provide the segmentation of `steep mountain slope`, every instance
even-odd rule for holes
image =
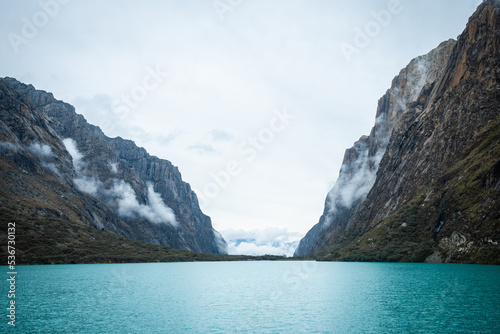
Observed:
[[[372,183],[364,188],[355,183],[349,193],[364,190],[366,196],[339,217],[334,215],[339,211],[332,210],[329,195],[322,224],[302,240],[297,255],[315,252],[315,257],[331,260],[410,261],[434,261],[484,263],[500,263],[500,180],[499,77],[500,1],[485,1],[479,6],[451,51],[443,50],[440,66],[428,61],[424,67],[437,73],[420,88],[419,82],[406,82],[404,89],[417,92],[400,111],[381,159],[374,162],[378,169]],[[352,154],[352,149],[347,151],[338,184],[341,192],[346,191],[341,176],[352,169],[352,156],[359,160],[360,154]],[[378,115],[386,109],[387,94],[379,102]],[[361,142],[371,142],[374,130],[369,138],[362,138]],[[376,157],[372,149],[366,156]],[[394,81],[401,81],[401,73]],[[442,48],[443,44],[428,55]]]
[[[226,253],[226,243],[212,227],[210,218],[203,214],[199,208],[196,196],[188,184],[182,181],[179,171],[170,162],[150,155],[130,141],[106,137],[98,127],[88,124],[81,115],[76,114],[72,106],[56,99],[49,93],[36,90],[11,78],[2,78],[0,82],[0,168],[2,188],[0,197],[3,207],[9,210],[44,216],[75,222],[145,242],[168,247],[215,254]]]
[[[296,256],[306,255],[317,250],[323,244],[319,241],[325,233],[333,234],[341,233],[350,226],[375,181],[380,162],[386,150],[392,130],[405,110],[407,105],[416,101],[422,91],[430,88],[441,74],[449,58],[450,53],[456,42],[450,40],[441,44],[436,48],[425,55],[413,59],[393,80],[390,88],[378,102],[375,124],[369,136],[362,136],[351,148],[346,151],[338,179],[334,187],[329,193],[325,202],[325,208],[318,224],[313,227],[301,241],[295,253]]]

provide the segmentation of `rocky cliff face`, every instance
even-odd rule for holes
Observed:
[[[499,26],[499,1],[485,1],[480,5],[456,43],[452,41],[445,42],[425,56],[414,59],[393,81],[391,88],[379,101],[376,124],[369,137],[363,137],[346,153],[338,181],[326,200],[325,211],[319,222],[301,242],[295,255],[303,255],[314,252],[318,258],[340,260],[412,261],[437,261],[495,263],[499,262],[500,219],[499,136]]]
[[[306,255],[319,249],[324,243],[323,237],[327,235],[331,236],[342,232],[351,225],[361,205],[365,200],[375,181],[380,162],[386,150],[392,130],[409,104],[416,102],[422,90],[429,90],[443,71],[452,49],[456,42],[450,40],[441,44],[436,48],[425,55],[413,59],[393,80],[390,88],[378,102],[375,124],[369,136],[362,136],[351,148],[346,150],[338,179],[334,187],[329,193],[325,202],[325,208],[318,224],[313,227],[301,241],[295,253],[296,256]]]
[[[87,123],[83,116],[77,114],[72,106],[56,99],[51,94],[23,84],[12,78],[2,78],[0,82],[0,146],[3,169],[2,182],[8,191],[2,193],[2,201],[33,206],[40,212],[50,213],[76,220],[99,229],[107,230],[134,239],[169,247],[216,254],[226,253],[226,243],[217,231],[212,228],[210,218],[201,212],[196,196],[187,183],[183,182],[179,170],[168,161],[150,155],[131,141],[120,138],[109,138],[97,127]],[[43,199],[39,202],[36,194],[32,194],[29,185],[34,182]]]

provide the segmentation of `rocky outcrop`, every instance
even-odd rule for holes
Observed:
[[[344,231],[351,226],[356,215],[375,181],[380,162],[385,152],[393,129],[409,104],[417,102],[421,92],[429,90],[440,76],[449,58],[450,53],[456,42],[453,39],[440,44],[437,48],[425,55],[413,59],[393,80],[390,88],[378,102],[375,124],[371,131],[369,136],[362,136],[351,148],[346,150],[339,176],[334,187],[329,193],[325,202],[325,208],[319,222],[306,235],[301,241],[295,253],[296,257],[306,255],[317,250],[325,244],[327,240]]]
[[[384,114],[395,121],[372,183],[355,211],[350,213],[340,221],[324,228],[310,248],[317,258],[331,260],[460,262],[473,263],[500,263],[500,249],[498,245],[500,238],[500,140],[499,95],[500,5],[500,1],[485,1],[480,5],[455,43],[447,42],[434,50],[434,60],[425,62],[426,73],[431,73],[431,80],[406,81],[402,86],[405,75],[396,77],[390,90],[403,89],[407,98],[404,108],[391,113],[390,98],[387,94],[379,101],[378,117]],[[406,77],[413,72],[407,66]],[[368,156],[372,156],[376,149],[370,149]],[[346,158],[348,166],[353,158]],[[356,159],[356,154],[348,154]]]
[[[58,198],[72,198],[73,203],[69,202],[63,205],[46,200],[45,208],[61,207],[69,219],[76,219],[99,229],[109,230],[130,238],[169,247],[216,254],[226,253],[226,243],[217,231],[213,230],[210,218],[201,212],[196,196],[187,183],[183,182],[179,170],[168,161],[150,155],[131,141],[120,138],[108,138],[99,128],[88,123],[82,115],[77,114],[72,106],[56,99],[49,93],[37,90],[33,86],[23,84],[12,78],[2,78],[0,82],[0,137],[3,162],[19,172],[13,179],[24,179],[24,172],[49,194],[60,194]],[[33,201],[26,184],[22,188],[3,176],[2,184],[18,194],[14,201]],[[8,194],[4,194],[3,200],[15,199]],[[47,180],[55,181],[58,185],[49,185]]]

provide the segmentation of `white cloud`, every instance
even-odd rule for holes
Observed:
[[[77,173],[81,172],[84,167],[83,160],[82,162],[83,156],[78,149],[77,146],[76,142],[71,138],[67,138],[63,140],[63,144],[65,145],[66,149],[71,156],[72,156],[73,164]]]
[[[45,144],[35,143],[33,143],[28,146],[28,150],[35,156],[41,160],[49,159],[53,157],[53,154],[51,149],[49,145]]]
[[[149,203],[147,212],[146,217],[152,217],[148,219],[156,223],[168,223],[174,226],[178,226],[178,222],[176,220],[175,215],[172,209],[167,206],[163,201],[160,194],[155,192],[152,183],[148,187],[148,199]]]
[[[392,108],[381,114],[376,118],[372,141],[377,143],[376,153],[370,156],[370,150],[369,143],[365,141],[366,137],[357,142],[351,149],[355,151],[357,155],[356,159],[348,162],[342,166],[338,179],[331,191],[328,193],[327,202],[330,214],[334,214],[340,208],[349,208],[353,205],[355,201],[364,200],[375,183],[378,169],[385,152],[394,127],[396,125],[395,121],[391,120],[393,116],[405,109],[407,102],[412,102],[417,99],[428,78],[427,71],[428,66],[425,56],[417,60],[415,71],[408,80],[408,88],[412,88],[408,97],[397,87],[392,88],[389,92],[397,103]],[[323,225],[323,229],[331,224],[331,216],[327,216]]]
[[[85,169],[86,165],[83,159],[84,157],[82,153],[78,150],[76,142],[71,138],[67,138],[62,141],[68,152],[72,157],[74,167],[76,173],[78,177],[73,180],[74,184],[80,191],[88,193],[92,195],[96,196],[99,189],[103,187],[102,183],[96,176],[88,175],[87,174]]]
[[[271,255],[286,256],[290,257],[294,255],[293,254],[298,244],[298,240],[297,243],[292,246],[289,246],[285,244],[273,245],[258,245],[252,242],[242,242],[238,243],[230,242],[228,246],[228,254],[233,255],[249,255],[253,256],[266,255]]]
[[[50,146],[46,144],[42,144],[37,142],[31,144],[27,147],[29,152],[37,158],[43,166],[51,171],[59,176],[60,174],[59,170],[54,162],[55,157]]]
[[[42,163],[43,166],[47,168],[51,171],[57,175],[60,175],[59,169],[57,168],[56,164],[52,163]]]
[[[228,229],[221,231],[228,244],[228,254],[237,255],[235,254],[246,255],[251,255],[255,256],[262,255],[271,255],[292,256],[302,235],[300,233],[290,232],[285,228],[280,228],[271,227],[263,229],[256,229],[247,231],[239,229]]]
[[[381,160],[385,151],[385,146],[373,156],[369,156],[369,149],[367,145],[363,144],[356,147],[358,151],[358,158],[347,165],[343,166],[339,177],[335,185],[328,194],[328,199],[330,207],[330,212],[334,213],[339,207],[350,208],[355,201],[364,199],[371,189],[376,179],[376,174]]]
[[[126,182],[124,180],[114,179],[112,187],[108,189],[102,188],[98,190],[105,196],[110,204],[117,207],[117,213],[122,217],[126,217],[133,218],[137,215],[151,222],[159,224],[162,223],[166,223],[174,226],[178,226],[178,222],[172,209],[167,206],[163,201],[160,194],[155,192],[152,184],[148,184],[148,191],[147,202],[145,205],[138,202],[136,194],[132,187]]]
[[[75,178],[73,181],[75,185],[80,191],[88,193],[92,195],[97,195],[97,192],[102,185],[97,179],[93,178],[84,177],[82,178]]]
[[[118,164],[116,163],[112,163],[111,162],[110,167],[111,172],[116,173],[118,172]]]
[[[172,209],[167,206],[163,201],[160,194],[155,192],[152,184],[148,184],[148,189],[147,204],[140,204],[137,199],[136,194],[132,187],[125,180],[113,179],[113,186],[107,189],[97,176],[90,175],[83,160],[84,156],[78,149],[75,141],[71,138],[67,138],[62,141],[73,158],[73,163],[78,177],[73,180],[75,185],[79,190],[96,196],[103,197],[112,205],[116,206],[118,214],[123,217],[133,217],[137,215],[153,223],[166,223],[174,226],[178,226],[178,222]],[[117,172],[117,163],[111,163],[110,167],[112,171]]]
[[[215,240],[217,246],[221,254],[228,254],[228,246],[226,242],[222,236],[218,231],[214,230]]]
[[[0,142],[0,149],[4,150],[9,151],[17,152],[20,148],[20,146],[16,144],[9,142]]]

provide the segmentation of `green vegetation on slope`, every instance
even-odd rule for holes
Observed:
[[[287,259],[283,257],[269,255],[257,257],[234,255],[219,255],[200,253],[170,248],[130,239],[107,230],[101,230],[91,226],[85,214],[89,210],[101,210],[101,216],[106,214],[95,198],[94,202],[85,201],[73,188],[51,175],[22,169],[10,160],[0,155],[0,255],[7,264],[7,235],[9,223],[15,223],[16,247],[16,264],[52,264],[87,263],[114,263],[208,261],[275,260]],[[125,224],[114,217],[108,217],[113,224]]]
[[[500,191],[499,187],[500,173],[500,121],[496,120],[479,132],[464,151],[464,158],[443,172],[442,177],[432,184],[421,186],[420,194],[391,214],[366,233],[356,228],[351,228],[335,242],[313,254],[313,258],[320,260],[353,261],[423,262],[434,253],[436,261],[467,263],[500,264]]]
[[[424,198],[422,196],[410,202],[382,221],[379,225],[339,250],[327,254],[324,250],[318,252],[317,257],[320,260],[357,261],[394,262],[422,262],[432,253],[433,243],[432,234],[421,227],[421,221],[418,217],[419,208]],[[355,236],[352,231],[346,238],[354,240]]]
[[[44,215],[33,211],[29,212],[18,207],[0,204],[0,240],[4,240],[2,244],[2,256],[6,262],[7,256],[6,250],[7,242],[7,225],[12,222],[16,222],[16,264],[60,264],[83,263],[114,263],[163,262],[210,261],[272,260],[286,259],[279,256],[262,256],[256,257],[236,255],[217,255],[191,252],[154,245],[118,236],[108,231],[101,231],[85,225],[76,223],[49,215]]]

